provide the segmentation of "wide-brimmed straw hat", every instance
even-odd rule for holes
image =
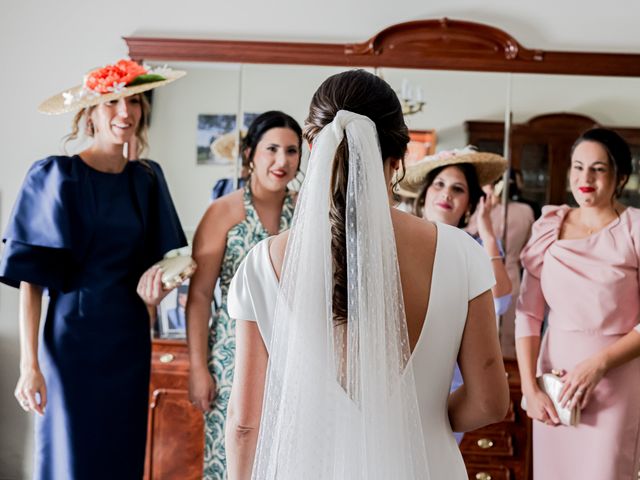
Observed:
[[[476,151],[473,147],[444,151],[433,155],[427,156],[407,169],[403,178],[398,185],[396,189],[399,194],[406,197],[416,197],[424,185],[428,173],[436,168],[467,163],[473,165],[476,171],[480,185],[483,186],[492,183],[502,175],[507,167],[507,162],[502,156],[492,153]]]
[[[139,93],[168,84],[186,75],[186,71],[176,70],[166,67],[153,68],[140,65],[132,60],[120,60],[116,64],[110,65],[93,70],[86,75],[82,84],[50,97],[39,105],[38,110],[43,113],[54,115],[77,110]]]
[[[239,152],[238,141],[238,134],[237,129],[220,136],[211,143],[210,149],[216,158],[234,163],[238,157]],[[240,131],[241,138],[245,137],[246,133],[245,131]]]

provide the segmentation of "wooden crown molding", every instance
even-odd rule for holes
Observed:
[[[512,36],[500,29],[479,23],[444,19],[422,20],[403,23],[388,27],[364,42],[347,44],[327,43],[276,42],[138,37],[124,37],[131,58],[139,60],[194,61],[217,62],[340,66],[351,67],[384,67],[499,72],[593,75],[640,77],[640,54],[551,51],[526,49]]]

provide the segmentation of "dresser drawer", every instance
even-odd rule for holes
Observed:
[[[152,373],[159,373],[167,371],[174,373],[188,373],[189,369],[189,361],[187,344],[183,341],[157,340],[153,342],[152,353]]]
[[[477,455],[497,457],[514,457],[514,444],[512,434],[509,432],[497,430],[485,429],[476,431],[465,433],[460,446],[461,451],[466,455]]]
[[[513,478],[510,471],[507,467],[500,465],[485,466],[481,465],[469,464],[471,465],[467,465],[467,469],[469,477],[469,480],[512,480]]]

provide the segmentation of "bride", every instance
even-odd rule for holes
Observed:
[[[298,203],[291,230],[257,244],[238,269],[229,290],[229,315],[237,320],[236,368],[228,412],[226,439],[229,479],[307,479],[468,479],[452,430],[467,431],[504,419],[508,404],[508,390],[496,329],[491,289],[495,282],[489,259],[479,245],[466,233],[447,225],[430,223],[392,208],[390,201],[393,174],[401,166],[409,137],[397,96],[385,81],[360,69],[330,76],[314,94],[304,133],[312,148],[308,172]],[[457,359],[465,384],[450,395],[449,386]]]

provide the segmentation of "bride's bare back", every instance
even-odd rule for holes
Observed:
[[[422,330],[427,313],[432,277],[436,246],[437,232],[435,225],[408,214],[391,208],[392,221],[395,234],[407,325],[411,351],[413,351]],[[270,255],[274,270],[279,279],[284,258],[288,235],[288,231],[275,237],[270,243]]]
[[[468,431],[503,419],[507,409],[509,396],[500,347],[498,340],[493,302],[491,291],[488,290],[469,301],[467,318],[458,356],[458,362],[465,384],[449,397],[449,417],[453,431]],[[410,347],[413,352],[424,326],[429,306],[429,299],[432,282],[439,280],[433,278],[434,261],[437,248],[437,226],[432,223],[392,208],[391,215],[395,236]],[[284,232],[271,240],[269,252],[274,270],[279,279],[288,238],[288,232]],[[417,368],[416,375],[421,373]]]

